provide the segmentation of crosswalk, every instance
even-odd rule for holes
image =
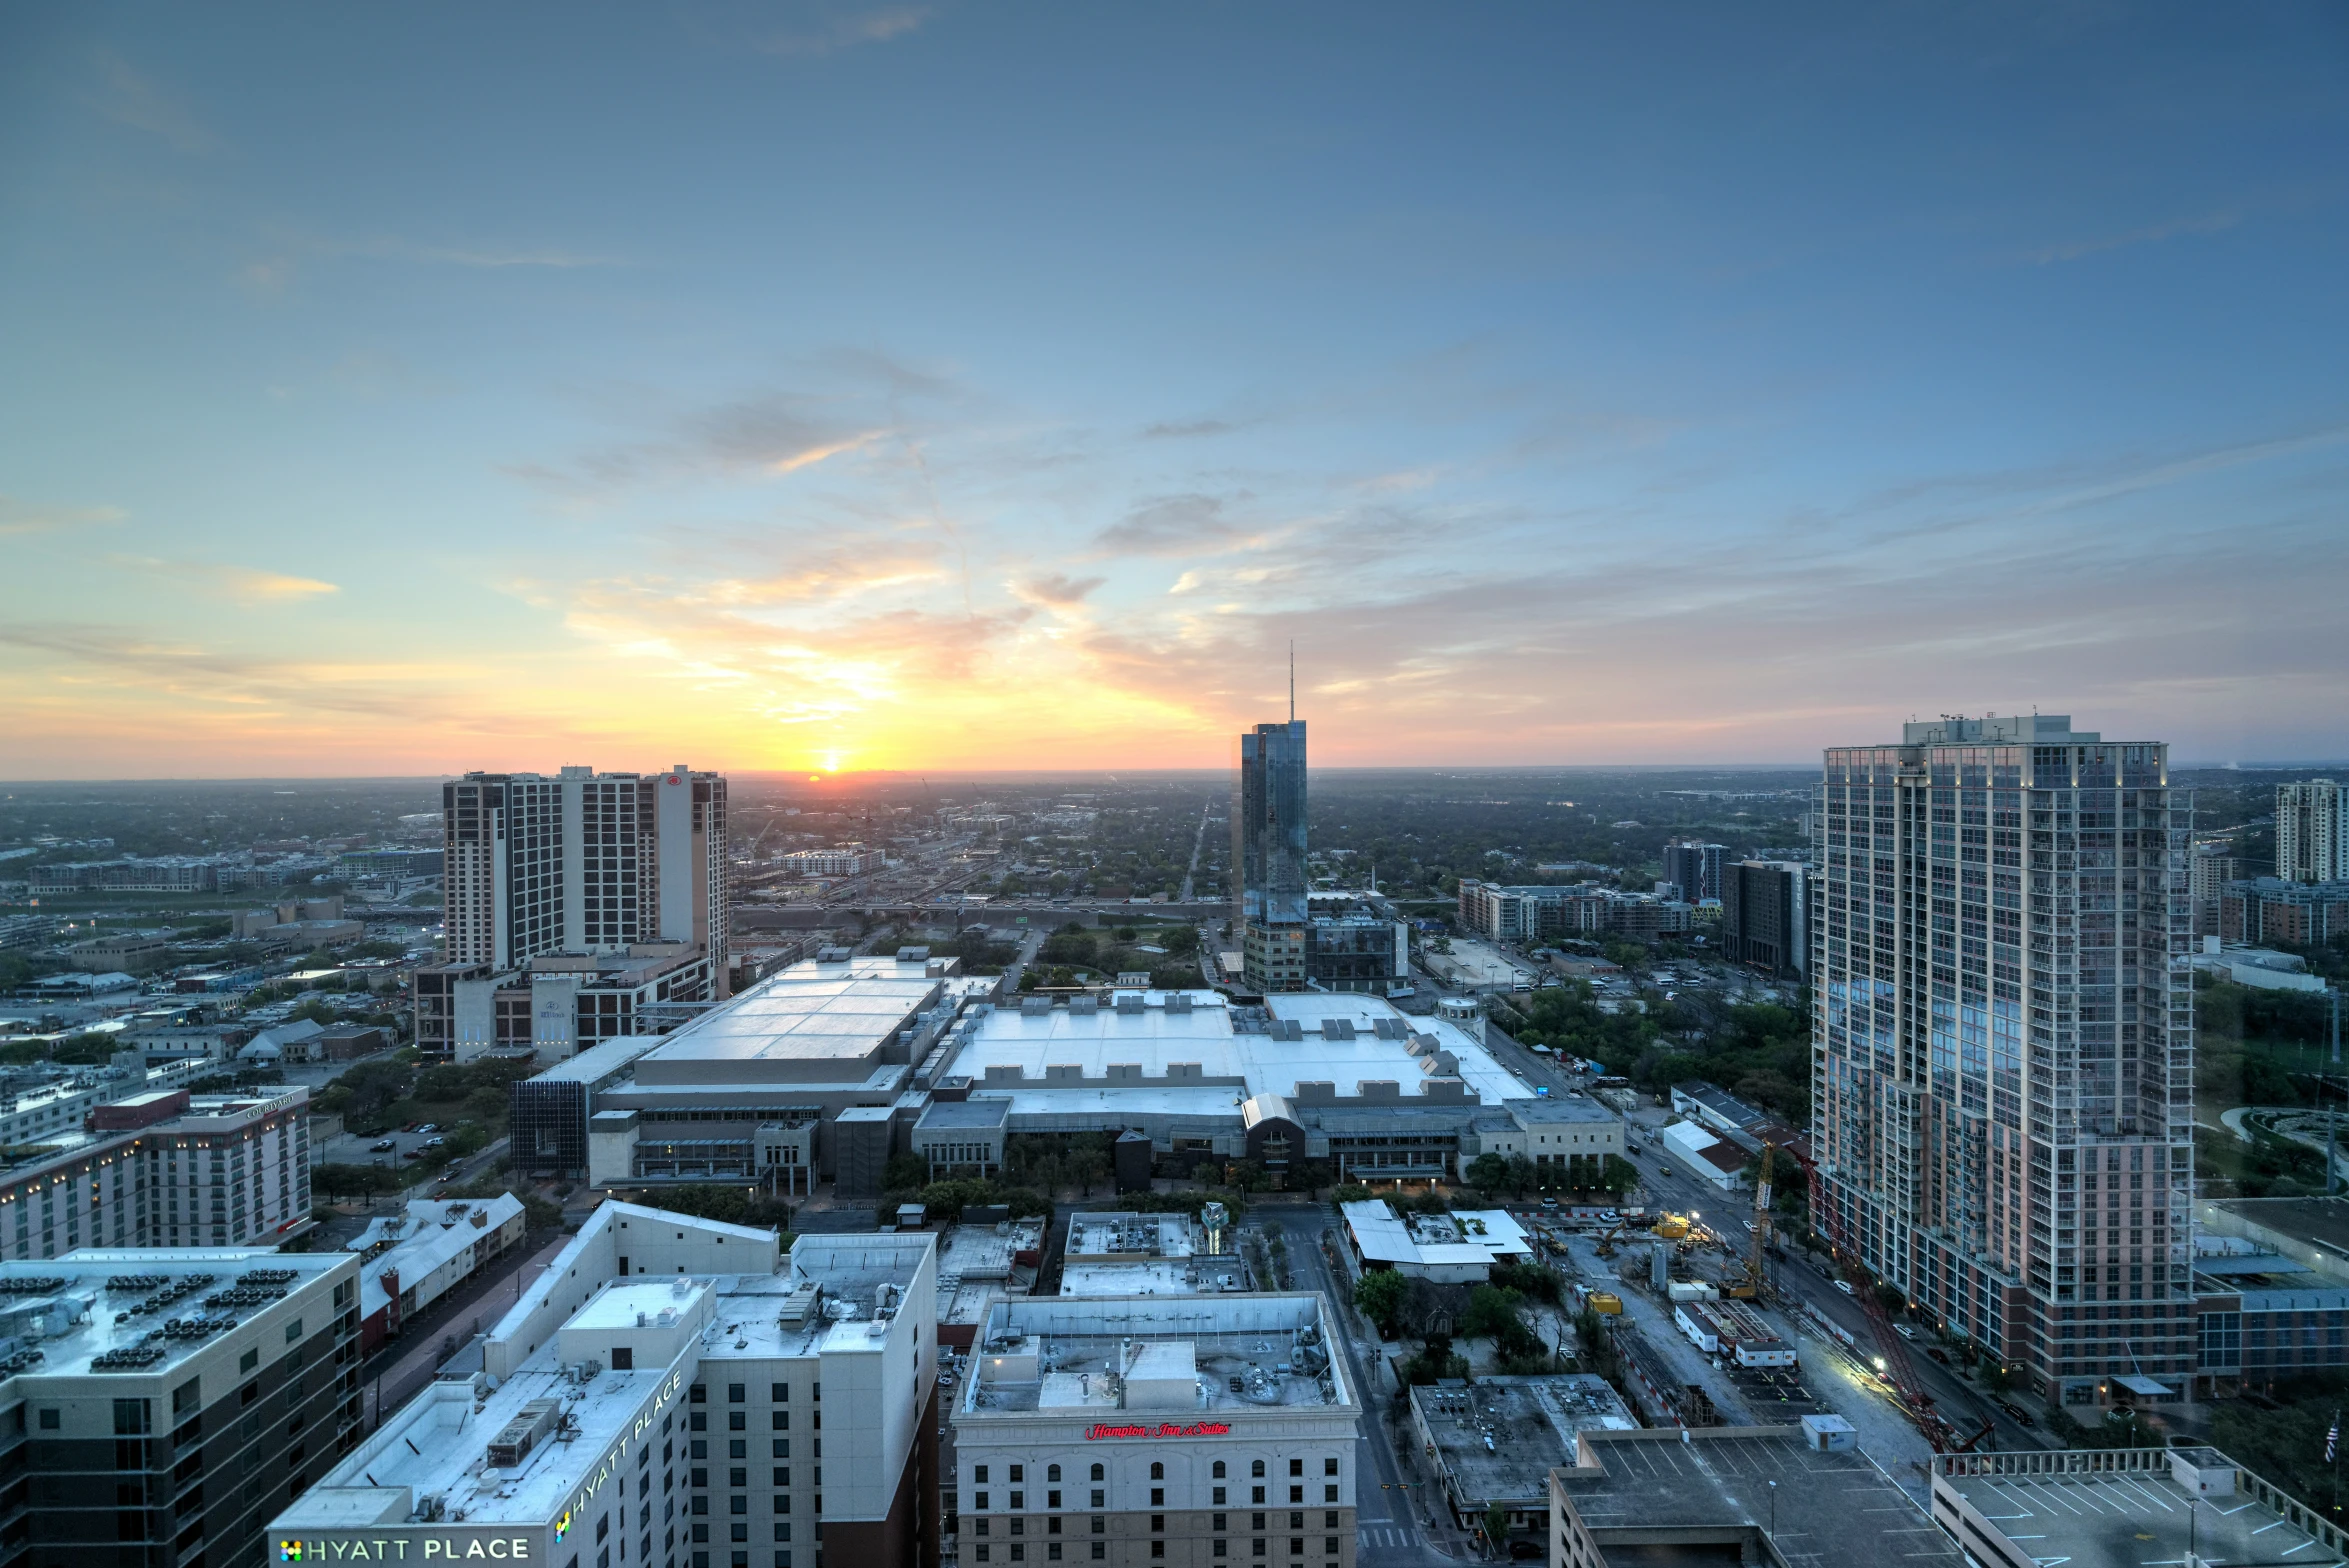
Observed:
[[[1400,1525],[1359,1525],[1358,1530],[1358,1546],[1362,1549],[1401,1549],[1415,1546],[1415,1541],[1411,1531]]]

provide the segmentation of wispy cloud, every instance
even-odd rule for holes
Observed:
[[[1226,516],[1224,497],[1195,492],[1158,497],[1135,506],[1124,518],[1097,533],[1094,543],[1100,548],[1116,554],[1171,555],[1190,553],[1210,553],[1229,546],[1240,532]]]
[[[1207,437],[1231,433],[1241,427],[1231,421],[1210,418],[1185,421],[1155,423],[1146,427],[1142,433],[1145,439],[1178,439]]]
[[[2025,252],[2022,259],[2040,266],[2077,260],[2090,255],[2187,236],[2215,234],[2232,228],[2244,221],[2244,211],[2226,209],[2195,216],[2183,217],[2122,232],[2076,240]]]
[[[0,536],[23,535],[118,523],[126,519],[129,513],[119,508],[104,506],[64,506],[39,504],[0,494]]]
[[[245,566],[171,560],[147,556],[117,555],[109,558],[115,563],[185,580],[244,603],[281,603],[296,602],[341,592],[340,586],[331,582]]]
[[[1028,579],[1012,584],[1012,590],[1018,597],[1033,603],[1056,606],[1072,606],[1082,602],[1108,580],[1100,576],[1073,578],[1061,572]]]
[[[858,8],[810,17],[799,24],[765,34],[757,40],[757,47],[767,53],[788,57],[818,57],[864,45],[884,43],[911,34],[937,13],[927,6],[890,6],[875,8]]]
[[[185,154],[207,153],[219,147],[218,138],[150,78],[110,51],[100,50],[97,57],[98,87],[91,101],[98,112],[117,123],[157,135]]]

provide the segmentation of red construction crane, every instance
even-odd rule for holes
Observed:
[[[1861,1250],[1846,1236],[1841,1213],[1829,1199],[1815,1163],[1799,1149],[1787,1147],[1780,1150],[1800,1164],[1807,1180],[1812,1223],[1826,1236],[1835,1258],[1853,1284],[1852,1294],[1862,1307],[1877,1345],[1877,1363],[1900,1405],[1936,1452],[1967,1452],[1993,1429],[1988,1421],[1970,1436],[1961,1437],[1951,1423],[1938,1412],[1934,1399],[1921,1385],[1904,1339],[1896,1331],[1876,1292],[1874,1279],[1865,1266]]]

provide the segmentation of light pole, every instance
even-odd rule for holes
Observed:
[[[1771,1480],[1766,1483],[1768,1488],[1770,1522],[1768,1536],[1774,1545],[1775,1527],[1775,1509],[1778,1484],[1775,1480]]]

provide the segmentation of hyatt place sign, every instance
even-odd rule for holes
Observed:
[[[387,1563],[417,1565],[538,1563],[541,1559],[531,1535],[517,1534],[511,1526],[470,1528],[430,1526],[393,1535],[382,1531],[314,1531],[276,1537],[276,1562],[306,1564]]]

